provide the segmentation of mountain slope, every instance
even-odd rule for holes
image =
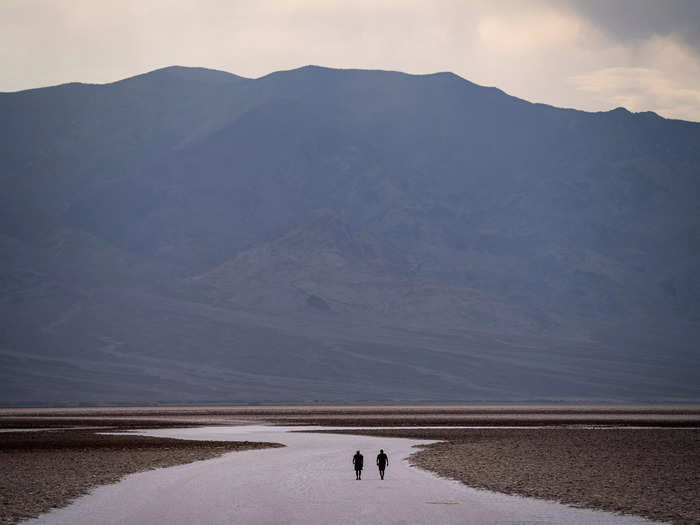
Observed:
[[[618,110],[598,115],[525,103],[496,90],[478,87],[451,75],[416,77],[392,73],[307,68],[260,79],[254,106],[218,132],[139,173],[125,177],[78,202],[68,213],[76,227],[88,229],[129,249],[144,250],[182,262],[185,273],[199,273],[318,208],[330,208],[361,229],[384,235],[415,255],[426,278],[478,287],[535,306],[570,310],[572,314],[659,312],[657,305],[673,302],[668,287],[698,289],[692,268],[697,266],[697,207],[698,125]],[[698,316],[697,303],[688,297],[674,304],[672,315]],[[126,217],[115,228],[112,217]]]
[[[465,287],[447,286],[424,281],[416,276],[409,257],[372,234],[356,231],[329,210],[319,210],[309,220],[273,241],[259,244],[213,270],[194,278],[197,283],[207,287],[207,301],[231,308],[282,315],[292,318],[320,314],[321,322],[329,316],[362,320],[369,324],[379,319],[386,324],[423,329],[457,329],[477,325],[481,330],[499,334],[506,332],[535,332],[554,323],[540,312],[518,308],[499,299]]]
[[[55,384],[30,396],[34,401],[126,400],[126,391],[143,400],[196,400],[421,399],[698,399],[700,361],[692,343],[700,333],[700,125],[623,110],[589,113],[533,104],[447,73],[412,75],[387,71],[336,70],[311,66],[252,79],[199,68],[167,68],[107,85],[73,84],[0,95],[0,182],[0,273],[3,282],[2,311],[7,322],[0,336],[0,350],[12,363],[2,399],[23,399],[34,366],[55,378]],[[155,376],[169,378],[162,388],[148,388]],[[186,371],[200,361],[211,367],[191,375]],[[119,340],[119,361],[109,358],[112,343]],[[390,379],[392,366],[403,370]]]

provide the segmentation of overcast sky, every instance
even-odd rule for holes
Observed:
[[[11,91],[72,81],[108,82],[172,64],[215,68],[250,77],[309,64],[337,67],[378,68],[417,73],[452,71],[476,83],[498,87],[513,95],[533,101],[589,110],[607,110],[621,105],[633,111],[653,110],[666,117],[700,121],[700,0],[501,0],[286,0],[0,0],[0,91]]]

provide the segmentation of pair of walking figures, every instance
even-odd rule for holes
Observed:
[[[383,481],[386,467],[388,466],[388,456],[384,452],[382,448],[376,458],[376,463],[378,467],[379,471],[380,477]],[[356,480],[360,480],[363,468],[363,456],[358,449],[356,453],[353,457],[353,463],[355,471],[356,476]]]

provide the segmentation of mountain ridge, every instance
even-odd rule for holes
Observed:
[[[260,80],[273,75],[310,70],[342,72],[366,72],[396,74],[413,77],[448,77],[478,88],[495,91],[508,97],[534,105],[567,111],[595,114],[619,112],[621,110],[630,115],[647,116],[668,120],[695,124],[699,122],[680,119],[673,119],[662,116],[652,110],[645,110],[633,112],[623,106],[619,106],[606,110],[589,111],[570,107],[556,106],[545,103],[531,101],[510,94],[497,87],[478,84],[451,71],[439,71],[431,73],[409,73],[386,69],[344,68],[339,68],[314,64],[309,64],[299,67],[271,72],[258,77],[246,77],[225,70],[196,66],[185,66],[177,65],[165,66],[134,75],[107,82],[97,83],[74,81],[12,91],[0,92],[0,96],[5,95],[33,92],[40,90],[57,88],[65,86],[107,86],[137,79],[147,78],[161,74],[174,73],[183,73],[189,71],[205,73],[224,78],[232,76],[231,80]]]

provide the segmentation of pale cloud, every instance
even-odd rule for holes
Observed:
[[[591,94],[602,103],[610,103],[635,111],[643,111],[653,107],[657,112],[668,117],[700,121],[700,90],[684,87],[676,83],[665,73],[656,69],[637,67],[614,67],[600,69],[589,73],[576,76],[572,78],[573,83],[580,89]]]
[[[7,0],[0,5],[0,90],[16,90],[70,81],[107,82],[173,64],[209,67],[251,77],[310,64],[343,67],[394,69],[418,74],[450,70],[476,83],[497,86],[514,95],[537,102],[589,110],[606,110],[622,104],[635,111],[654,110],[665,116],[699,120],[700,107],[695,95],[700,82],[698,49],[687,43],[693,40],[669,33],[674,19],[664,16],[662,34],[653,33],[653,22],[646,25],[643,33],[631,33],[628,27],[619,39],[614,30],[614,16],[602,19],[610,10],[592,10],[578,1],[531,0],[527,1],[449,0],[356,0],[352,1],[306,0],[261,1],[257,0],[121,0],[117,2],[93,0]],[[649,3],[649,13],[661,13],[657,5]],[[678,26],[688,35],[689,21]]]
[[[477,28],[478,35],[485,47],[500,55],[508,55],[520,58],[548,52],[556,46],[567,46],[580,40],[587,29],[583,20],[567,13],[562,13],[552,9],[543,9],[536,11],[529,10],[523,13],[491,14],[484,17],[479,22]]]
[[[626,50],[626,55],[619,61],[622,65],[595,69],[571,77],[571,83],[579,90],[591,95],[590,104],[613,104],[624,107],[632,111],[652,110],[666,117],[700,121],[700,62],[693,50],[684,44],[668,37],[664,38],[654,36]]]

